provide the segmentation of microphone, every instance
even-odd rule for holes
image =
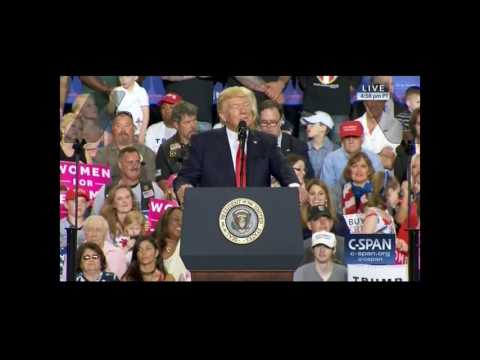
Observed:
[[[240,143],[244,143],[247,135],[247,126],[246,121],[242,120],[239,122],[238,129],[238,139]]]

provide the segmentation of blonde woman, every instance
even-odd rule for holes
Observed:
[[[75,161],[75,155],[73,145],[76,139],[82,139],[83,133],[83,129],[82,124],[78,117],[73,113],[68,113],[63,116],[60,126],[60,161]],[[85,163],[92,163],[92,158],[84,148],[80,155],[80,162]]]

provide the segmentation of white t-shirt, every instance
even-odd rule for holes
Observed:
[[[149,107],[149,98],[147,93],[145,89],[136,82],[135,83],[132,90],[128,91],[121,86],[114,88],[114,91],[123,92],[123,97],[118,106],[117,112],[122,111],[127,111],[131,113],[134,121],[135,129],[135,135],[139,134],[143,120],[143,114],[142,107]]]
[[[163,121],[152,125],[147,129],[145,145],[155,152],[155,155],[158,151],[159,147],[169,139],[175,135],[177,131],[175,128],[170,128],[165,126]]]
[[[363,128],[364,134],[364,140],[362,146],[362,148],[369,150],[377,154],[381,152],[383,148],[387,147],[391,147],[394,152],[399,144],[395,144],[389,141],[386,137],[380,126],[376,125],[371,134],[367,125],[367,112],[363,116],[355,120],[361,123]]]

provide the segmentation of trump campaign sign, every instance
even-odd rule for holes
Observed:
[[[93,200],[102,186],[111,182],[110,167],[98,164],[89,164],[79,163],[78,166],[79,172],[78,177],[79,187],[83,188],[89,192],[90,200]],[[64,161],[60,161],[60,212],[61,218],[66,217],[66,210],[64,206],[66,193],[70,189],[75,187],[76,175],[76,167],[75,162]]]
[[[395,262],[395,234],[349,234],[346,239],[345,246],[345,264],[365,264],[388,265],[393,265]]]
[[[179,207],[178,202],[174,200],[170,200],[150,199],[149,204],[148,219],[150,227],[150,231],[153,232],[155,229],[156,225],[166,211],[170,208],[175,207]]]
[[[409,280],[408,275],[408,265],[347,265],[348,281],[355,282],[400,282]]]
[[[362,232],[363,225],[364,221],[364,215],[362,214],[349,214],[347,215],[343,215],[343,216],[351,234],[358,234]]]

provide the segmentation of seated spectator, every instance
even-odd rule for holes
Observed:
[[[414,151],[415,154],[420,154],[420,108],[413,110],[410,122],[410,132],[413,139],[413,145],[408,141],[404,140],[396,150],[397,155],[395,161],[394,167],[394,171],[395,175],[400,182],[407,180],[407,172],[408,162],[411,157],[411,153]],[[413,147],[414,145],[414,149],[409,147]]]
[[[99,214],[111,189],[117,185],[124,185],[129,187],[133,193],[137,208],[146,216],[148,216],[148,205],[150,199],[165,199],[165,194],[155,182],[150,181],[141,181],[141,155],[135,147],[124,147],[119,153],[118,167],[120,171],[120,179],[116,182],[112,182],[101,187],[97,194],[94,202],[93,211],[94,214]]]
[[[81,141],[83,128],[82,127],[82,123],[78,117],[73,113],[68,113],[64,115],[60,125],[61,138],[60,143],[60,161],[68,161],[75,162],[75,152],[73,146],[76,139]],[[92,160],[90,156],[84,147],[80,155],[79,161],[83,163],[92,163]]]
[[[197,107],[190,103],[181,100],[173,109],[171,117],[175,128],[177,129],[177,133],[160,146],[156,156],[156,167],[157,169],[156,180],[163,191],[167,192],[167,181],[170,176],[179,172],[182,168],[184,161],[188,158],[190,150],[190,140],[193,135],[197,133]]]
[[[347,270],[345,266],[337,264],[333,261],[336,250],[336,239],[334,234],[326,231],[320,231],[322,232],[317,232],[312,235],[312,241],[311,245],[315,260],[311,263],[303,265],[295,271],[293,281],[347,281]]]
[[[112,183],[117,183],[119,180],[121,175],[118,163],[120,150],[124,148],[133,146],[140,153],[143,163],[144,163],[141,168],[141,181],[146,182],[151,182],[155,180],[155,154],[151,149],[134,141],[134,127],[132,115],[127,112],[118,112],[113,120],[112,137],[113,135],[112,143],[105,147],[98,149],[97,154],[94,159],[94,162],[110,166],[111,172]]]
[[[307,225],[309,230],[313,233],[321,231],[333,232],[334,227],[335,223],[334,219],[331,214],[327,209],[321,209],[317,207],[311,207],[308,216],[308,220]],[[335,234],[336,240],[336,250],[335,257],[334,261],[338,261],[340,264],[344,265],[344,237]],[[310,237],[304,240],[304,258],[302,264],[306,264],[314,261],[314,258],[311,245],[312,243],[312,238]]]
[[[164,214],[155,229],[154,237],[158,245],[166,271],[174,277],[175,281],[191,281],[191,277],[190,273],[186,268],[180,256],[180,248],[183,211],[179,208],[169,208]]]
[[[127,269],[127,262],[124,254],[120,248],[114,246],[110,240],[109,231],[109,226],[106,220],[102,216],[94,215],[90,215],[86,220],[84,224],[85,239],[86,243],[91,242],[95,243],[102,249],[107,261],[107,265],[106,270],[114,273],[119,278],[121,278]]]
[[[78,282],[102,282],[119,281],[119,278],[114,273],[106,271],[107,265],[105,256],[101,248],[96,243],[88,242],[81,245],[76,254],[76,273],[77,271],[76,280]]]
[[[314,172],[313,176],[316,178],[320,178],[323,164],[325,157],[331,152],[339,148],[326,136],[333,128],[334,124],[329,114],[318,110],[316,114],[302,118],[301,123],[306,126],[306,133],[309,140],[308,145],[308,156]]]
[[[367,205],[369,199],[368,195],[373,191],[372,182],[375,171],[369,157],[365,153],[361,152],[348,159],[349,160],[344,170],[343,176],[347,183],[343,186],[341,205],[343,214],[354,214],[358,213],[363,214]]]
[[[72,188],[67,191],[64,205],[68,212],[66,217],[60,220],[60,247],[67,246],[67,228],[71,228],[75,226],[75,188]],[[85,215],[90,205],[90,198],[87,190],[79,187],[77,197],[77,228],[79,229],[77,232],[77,247],[85,241],[85,236],[82,228],[85,220]]]
[[[410,122],[412,115],[413,111],[420,108],[420,88],[417,86],[412,86],[407,89],[405,95],[405,102],[407,106],[407,110],[400,113],[396,116],[400,122],[402,126],[404,132],[410,130]]]
[[[259,106],[259,113],[258,130],[273,135],[277,140],[277,145],[285,156],[292,154],[296,154],[302,156],[306,162],[306,171],[307,169],[306,177],[311,179],[314,175],[314,172],[309,160],[308,151],[308,147],[305,142],[301,141],[289,134],[282,131],[282,126],[286,123],[284,115],[283,106],[277,102],[272,100],[264,100]]]
[[[330,191],[330,195],[334,199],[337,206],[341,205],[341,190],[345,184],[345,180],[342,175],[349,159],[362,151],[367,155],[373,165],[375,171],[383,171],[384,169],[378,155],[368,150],[362,150],[363,136],[363,128],[359,122],[353,121],[346,121],[341,124],[340,129],[340,134],[342,147],[328,154],[325,159],[322,168],[320,179],[326,183]],[[338,213],[342,213],[342,208],[337,208]]]
[[[158,103],[161,113],[162,121],[152,125],[148,128],[146,136],[146,144],[156,155],[161,145],[176,134],[177,130],[172,119],[172,115],[173,107],[181,101],[182,101],[182,97],[174,93],[166,93]]]
[[[138,76],[119,76],[120,86],[114,88],[110,96],[110,103],[117,106],[112,112],[129,112],[132,116],[135,128],[134,135],[135,142],[141,144],[145,144],[145,137],[150,118],[149,97],[145,89],[138,84]]]
[[[125,275],[122,277],[122,281],[146,281],[150,282],[169,281],[175,281],[172,275],[168,274],[165,270],[160,252],[156,242],[152,237],[140,237],[135,244],[133,250],[132,260]]]

